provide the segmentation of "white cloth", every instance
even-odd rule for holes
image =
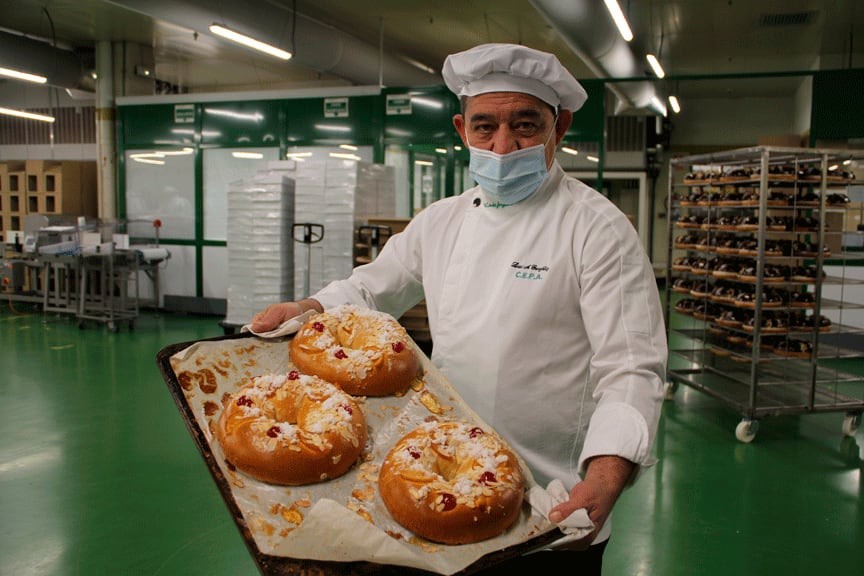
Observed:
[[[260,337],[267,338],[276,338],[296,333],[305,323],[308,319],[317,312],[314,310],[309,310],[300,315],[285,321],[276,328],[268,331],[256,331],[251,328],[251,324],[247,324],[241,327],[241,332],[250,332]]]
[[[555,55],[516,44],[493,43],[480,45],[465,51],[447,56],[442,71],[443,79],[450,90],[458,96],[471,96],[491,92],[517,92],[530,94],[553,106],[573,111],[579,110],[587,99],[587,94],[583,87],[561,63]]]
[[[567,501],[570,494],[561,481],[556,479],[551,482],[545,489],[538,485],[531,488],[527,494],[527,499],[533,510],[548,521],[552,507]],[[553,543],[553,547],[584,538],[592,532],[595,527],[586,510],[582,508],[576,510],[557,524],[559,528],[565,536]]]
[[[356,268],[350,279],[332,283],[313,296],[326,308],[349,302],[383,310],[397,317],[425,297],[433,346],[432,360],[472,408],[511,444],[528,464],[536,481],[542,486],[557,478],[569,490],[584,472],[584,460],[597,455],[618,455],[643,466],[653,462],[650,453],[661,411],[667,351],[662,311],[653,270],[630,222],[608,199],[569,176],[555,162],[545,183],[529,199],[505,208],[488,202],[479,186],[431,205],[414,217],[404,232],[391,237],[373,263]]]

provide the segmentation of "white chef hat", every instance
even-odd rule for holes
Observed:
[[[458,96],[473,96],[490,92],[517,92],[530,94],[553,106],[573,111],[578,110],[587,99],[587,92],[554,55],[524,46],[513,44],[492,43],[477,46],[468,50],[448,56],[443,67],[442,74],[447,87]]]

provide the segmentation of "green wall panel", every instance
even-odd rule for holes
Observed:
[[[380,96],[375,96],[347,97],[347,116],[326,117],[326,109],[335,114],[341,114],[341,110],[327,106],[337,99],[320,98],[310,99],[293,99],[284,101],[286,124],[285,140],[287,146],[303,145],[352,143],[357,144],[374,144],[380,136],[381,127]]]
[[[814,73],[811,119],[811,141],[822,140],[832,140],[864,137],[864,116],[861,112],[864,108],[864,70],[841,70]]]
[[[280,113],[283,103],[274,99],[264,101],[251,101],[201,104],[201,141],[203,145],[234,146],[278,146],[280,138]]]
[[[385,90],[381,98],[381,105],[384,109],[384,125],[383,136],[385,144],[447,143],[459,140],[451,118],[459,111],[459,100],[444,86],[436,87],[405,89],[394,88]],[[408,96],[411,102],[408,113],[397,113],[398,104],[393,101],[401,96]]]
[[[601,80],[589,80],[580,80],[588,95],[588,99],[582,107],[574,113],[572,123],[566,135],[566,140],[581,142],[595,141],[599,143],[603,141],[605,126],[605,105],[606,83]]]
[[[195,129],[198,117],[197,105],[170,105],[153,104],[149,105],[119,106],[118,111],[118,116],[122,141],[121,146],[127,149],[139,147],[151,147],[155,145],[190,145],[195,143]]]

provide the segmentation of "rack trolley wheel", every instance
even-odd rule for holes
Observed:
[[[673,400],[678,387],[677,383],[673,382],[667,381],[664,386],[664,400]]]
[[[745,418],[737,425],[735,432],[736,437],[740,442],[749,443],[753,441],[758,430],[759,425],[757,420]]]
[[[842,429],[845,436],[854,436],[857,431],[861,421],[862,414],[859,412],[848,412],[844,419]]]

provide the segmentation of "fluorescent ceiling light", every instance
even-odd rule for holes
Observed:
[[[169,130],[173,134],[180,135],[184,135],[195,136],[195,130],[191,128],[173,128]],[[205,130],[201,130],[201,136],[208,137],[218,137],[222,136],[222,131]]]
[[[575,149],[567,146],[563,146],[561,149],[562,152],[572,155],[578,155],[578,150]]]
[[[0,67],[0,75],[20,80],[22,80],[39,84],[43,84],[47,82],[47,78],[46,77],[29,73],[6,68]]]
[[[263,121],[264,117],[260,112],[248,113],[242,113],[229,110],[214,108],[204,108],[205,113],[213,115],[227,117],[240,120],[247,120],[255,122]]]
[[[162,156],[176,156],[189,155],[193,153],[194,149],[190,147],[185,147],[178,150],[162,150],[157,152]]]
[[[157,165],[164,165],[166,161],[161,160],[139,157],[134,157],[133,160],[137,162],[148,164]]]
[[[441,154],[445,154],[447,153],[447,149],[445,148],[435,148],[435,152]]]
[[[53,123],[56,119],[52,116],[42,115],[18,110],[0,107],[0,114],[3,114],[17,117],[34,120]]]
[[[334,153],[329,153],[329,156],[335,158],[343,159],[348,160],[359,161],[363,158],[353,154],[342,153],[338,153],[332,152]]]
[[[429,66],[406,56],[400,56],[404,61],[418,69],[431,74],[435,74],[436,70]]]
[[[668,98],[670,105],[675,113],[679,113],[681,109],[680,104],[676,96],[672,95],[671,94]]]
[[[625,41],[630,42],[633,38],[633,34],[617,0],[604,0],[606,6],[622,37]]]
[[[263,159],[263,153],[257,152],[246,152],[236,151],[232,153],[232,157],[240,159]]]
[[[652,54],[647,54],[646,57],[655,74],[659,78],[665,78],[665,72],[656,56]]]
[[[415,160],[415,164],[417,165],[426,166],[433,166],[434,164],[433,162],[424,160]]]
[[[317,130],[330,132],[347,133],[352,131],[352,128],[350,126],[340,125],[316,124],[312,126]]]
[[[243,45],[279,58],[286,61],[292,57],[291,53],[278,48],[232,30],[217,24],[212,24],[209,29],[213,33],[219,36]]]
[[[143,152],[132,153],[129,155],[131,159],[138,161],[142,159],[157,160],[163,160],[167,157],[188,155],[193,153],[194,149],[187,147],[177,150],[158,150]],[[164,165],[164,161],[160,163]]]
[[[420,96],[415,96],[411,95],[411,102],[428,108],[437,109],[443,109],[444,103],[433,99]]]
[[[354,145],[346,144],[343,144],[339,145],[339,148],[354,151],[358,150],[358,147]]]
[[[586,158],[588,160],[592,162],[599,162],[599,157],[591,155],[587,155]]]

